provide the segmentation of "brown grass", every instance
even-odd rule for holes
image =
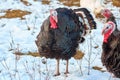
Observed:
[[[29,55],[35,57],[40,57],[40,54],[37,52],[32,52],[24,53],[16,51],[17,52],[14,52],[15,55],[24,56],[25,55]],[[81,59],[82,59],[84,55],[84,53],[78,50],[75,56],[74,55],[74,59],[78,59],[76,60]]]
[[[58,0],[61,2],[65,5],[68,6],[80,6],[80,0]]]
[[[106,71],[101,69],[103,68],[96,66],[91,67],[95,70],[102,71],[100,72],[104,72]]]
[[[80,6],[80,0],[59,0],[60,2],[67,6]],[[49,4],[51,1],[52,0],[42,0],[42,4]],[[36,1],[37,1],[38,0],[36,0]]]
[[[74,59],[79,60],[77,59],[82,59],[84,57],[84,53],[82,51],[78,50],[77,51],[77,52],[75,56],[74,55]]]
[[[50,2],[50,0],[42,0],[42,4],[49,4]]]
[[[1,16],[0,17],[1,18],[10,18],[8,19],[13,18],[19,18],[24,19],[23,16],[30,14],[31,14],[31,12],[19,10],[20,9],[16,10],[8,10],[4,11],[5,13],[5,15]]]
[[[18,52],[17,51],[13,54],[21,56],[28,55],[35,57],[40,57],[40,54],[37,52],[30,52],[26,53]]]
[[[97,17],[95,18],[104,18],[103,14],[102,16],[101,13],[97,13],[95,16]]]
[[[32,5],[26,0],[20,0],[23,4],[27,6]]]
[[[114,6],[120,7],[120,0],[112,0]]]

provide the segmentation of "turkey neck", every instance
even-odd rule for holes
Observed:
[[[107,18],[106,22],[111,21],[115,23],[115,26],[117,26],[115,18],[113,14],[108,18]]]

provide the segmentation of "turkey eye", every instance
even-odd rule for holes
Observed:
[[[56,10],[53,14],[55,17],[57,14]]]
[[[110,28],[108,27],[107,25],[106,29]]]
[[[57,16],[57,12],[55,11],[53,11],[51,15],[53,16]]]
[[[53,14],[50,15],[55,16]]]
[[[107,10],[103,11],[106,12],[107,12]]]

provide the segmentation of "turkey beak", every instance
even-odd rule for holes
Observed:
[[[55,16],[55,15],[51,17],[55,20],[56,24],[58,21],[57,15]]]
[[[102,35],[104,35],[106,33],[106,29],[103,29],[102,31]]]
[[[58,14],[56,10],[52,9],[51,8],[50,13],[52,17],[55,21],[57,24],[58,20],[57,14],[58,16]]]
[[[58,15],[54,16],[54,20],[55,20],[57,24],[58,20],[58,17],[56,16]]]
[[[102,36],[105,32],[105,30],[102,30]]]

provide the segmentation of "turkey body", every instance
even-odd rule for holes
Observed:
[[[108,40],[108,43],[103,43],[103,47],[102,45],[103,49],[102,56],[102,61],[103,65],[107,68],[107,70],[115,75],[115,76],[120,78],[120,33],[119,36],[116,36],[113,34],[112,33]]]
[[[101,59],[103,64],[109,72],[114,74],[114,76],[120,78],[120,32],[117,28],[117,24],[116,23],[115,18],[111,12],[111,14],[109,18],[107,18],[107,22],[105,23],[107,23],[111,22],[115,24],[114,27],[115,27],[113,31],[108,38],[107,41],[104,41],[102,46],[103,52],[102,50],[102,55]],[[109,30],[107,31],[111,30],[107,27],[105,28]]]
[[[76,49],[77,51],[78,45],[79,43],[84,41],[83,34],[84,33],[86,29],[85,28],[85,24],[83,20],[83,22],[79,20],[79,17],[81,17],[81,19],[84,19],[82,15],[79,15],[82,13],[75,13],[77,12],[82,11],[84,12],[89,10],[85,9],[80,9],[74,10],[66,8],[58,8],[54,10],[51,10],[51,14],[50,15],[43,23],[41,27],[41,31],[40,32],[37,36],[36,44],[38,48],[38,50],[40,54],[40,56],[44,56],[44,57],[53,59],[53,58],[57,59],[57,69],[55,75],[56,76],[60,75],[59,70],[59,59],[62,59],[67,61],[66,66],[66,70],[65,74],[69,73],[68,70],[68,60],[73,56],[76,54]],[[90,23],[92,28],[90,29],[95,29],[96,27],[96,23],[94,23],[94,21],[90,13],[86,13],[87,19],[91,19],[92,23],[91,23],[88,21]],[[89,16],[91,17],[88,17]]]
[[[56,29],[51,29],[50,26],[51,25],[49,19],[50,17],[47,18],[44,22],[41,27],[41,31],[37,37],[37,39],[36,43],[38,47],[39,52],[41,56],[45,56],[47,58],[66,59],[65,60],[69,59],[73,56],[75,55],[76,51],[77,48],[79,43],[78,42],[82,34],[84,26],[83,28],[83,26],[81,22],[80,23],[78,17],[73,11],[73,10],[65,8],[60,8],[56,9],[56,10],[58,14],[57,16],[58,18],[58,22],[57,24],[58,28]]]

